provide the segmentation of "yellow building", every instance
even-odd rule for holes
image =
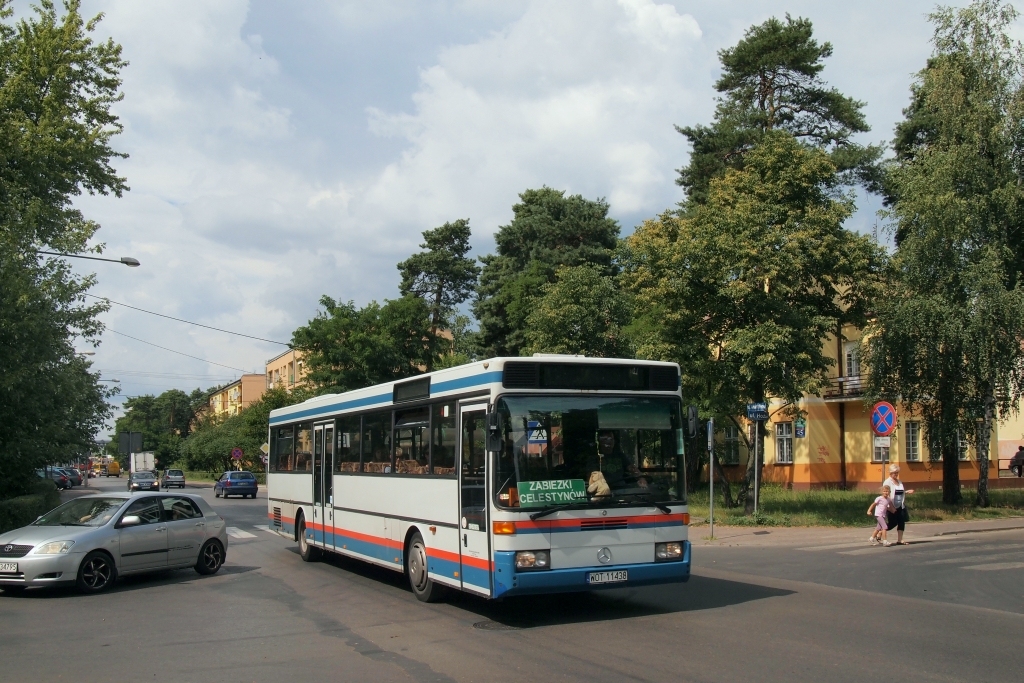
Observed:
[[[301,352],[294,349],[290,349],[267,361],[266,366],[266,377],[265,382],[268,389],[280,387],[290,391],[295,387],[302,384],[305,373]]]
[[[266,388],[264,377],[260,374],[244,374],[240,379],[210,394],[208,398],[209,411],[216,416],[231,416],[236,415],[262,396]]]
[[[791,407],[778,400],[769,402],[769,419],[765,424],[763,480],[795,489],[830,487],[877,488],[886,477],[888,463],[900,463],[902,480],[921,488],[938,487],[942,482],[942,462],[938,453],[931,454],[921,417],[910,414],[904,405],[896,405],[898,419],[896,431],[888,438],[876,439],[870,424],[871,405],[864,404],[868,378],[859,361],[860,331],[850,327],[843,329],[843,339],[830,336],[825,345],[826,354],[836,361],[836,373],[821,396],[805,396],[796,407],[804,417],[793,419]],[[1024,420],[1018,415],[995,426],[989,454],[989,486],[1017,485],[1020,481],[1009,472],[1009,460],[1024,442]],[[721,433],[723,464],[730,479],[736,481],[744,476],[748,455],[744,441],[735,426],[726,426]],[[959,470],[962,484],[974,485],[979,474],[975,444],[961,441]],[[740,418],[739,423],[749,431],[748,439],[754,443],[753,424]]]

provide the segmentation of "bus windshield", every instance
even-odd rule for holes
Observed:
[[[501,419],[503,441],[495,474],[498,506],[508,508],[546,508],[563,504],[571,506],[685,502],[683,446],[679,400],[671,398],[552,396],[513,395],[500,398],[496,407]]]

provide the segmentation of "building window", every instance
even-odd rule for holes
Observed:
[[[859,354],[859,342],[846,342],[844,345],[844,357],[845,375],[848,377],[859,377],[861,373]]]
[[[920,422],[910,421],[905,424],[905,459],[909,462],[919,462],[921,459],[920,444]]]
[[[876,445],[873,447],[872,462],[875,463],[884,463],[889,461],[890,457],[890,447]]]
[[[780,422],[776,424],[776,464],[793,464],[793,422]]]
[[[722,462],[723,465],[739,465],[740,436],[739,429],[735,425],[725,426],[724,435],[724,445],[725,447]]]
[[[962,430],[957,430],[957,448],[958,460],[963,461],[968,460],[968,439]]]

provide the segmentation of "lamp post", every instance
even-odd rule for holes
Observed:
[[[79,258],[93,260],[121,263],[129,267],[136,267],[140,266],[140,262],[136,259],[132,257],[122,257],[119,259],[114,259],[81,255],[46,251],[38,251],[37,253],[41,254],[73,258]]]

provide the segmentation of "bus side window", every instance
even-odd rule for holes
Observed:
[[[271,429],[270,455],[268,459],[269,470],[273,472],[288,472],[293,470],[294,460],[294,430],[292,426]]]
[[[462,516],[466,518],[470,524],[478,524],[482,526],[485,522],[486,499],[485,495],[484,466],[486,454],[485,445],[486,422],[484,410],[466,412],[462,413],[462,456],[461,460],[462,478]]]
[[[371,413],[364,416],[363,421],[363,435],[364,451],[362,460],[363,464],[362,471],[370,473],[391,473],[391,445],[392,415],[390,410]]]
[[[337,424],[335,456],[335,472],[360,472],[360,450],[361,424],[359,416],[346,416],[338,419]]]
[[[394,438],[395,446],[395,469],[397,474],[429,474],[429,425],[430,413],[427,407],[401,411],[396,411],[395,416]]]
[[[296,426],[294,471],[303,472],[312,472],[312,427],[311,423],[303,423]]]
[[[456,408],[454,403],[433,404],[431,417],[432,431],[431,443],[432,455],[432,472],[436,475],[446,475],[451,476],[455,474],[455,458],[457,430],[456,425]]]

